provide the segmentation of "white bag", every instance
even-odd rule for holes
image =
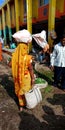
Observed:
[[[21,30],[13,34],[12,37],[16,39],[17,42],[22,42],[27,43],[32,41],[32,37],[29,31],[25,29]]]
[[[30,90],[30,91],[25,93],[26,105],[27,108],[30,109],[34,108],[41,100],[42,102],[42,97],[40,89],[36,87],[34,87],[34,88]]]

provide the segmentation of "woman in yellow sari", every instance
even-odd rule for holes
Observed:
[[[14,80],[15,88],[15,92],[17,96],[19,101],[20,111],[22,111],[24,106],[26,106],[25,97],[24,98],[24,93],[30,90],[31,89],[34,82],[34,76],[32,64],[32,56],[30,55],[28,55],[28,43],[22,43],[24,42],[20,43],[19,43],[14,53],[13,52],[12,61],[12,72]]]

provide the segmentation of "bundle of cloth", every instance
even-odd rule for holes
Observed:
[[[25,29],[18,31],[11,36],[15,39],[16,42],[20,43],[21,42],[26,43],[30,43],[32,41],[32,37],[30,33],[30,32]]]
[[[44,52],[48,52],[46,51],[49,50],[49,45],[46,39],[46,31],[44,30],[40,32],[42,33],[33,34],[32,36],[28,31],[27,33],[25,29],[24,29],[22,30],[21,30],[17,32],[12,35],[13,37],[16,41],[17,42],[23,42],[27,43],[31,42],[32,38],[33,38],[40,47],[44,49]]]
[[[38,45],[42,48],[43,48],[44,52],[48,52],[46,51],[49,50],[49,44],[47,43],[46,36],[46,31],[44,30],[42,31],[40,32],[42,33],[33,34],[32,36]]]

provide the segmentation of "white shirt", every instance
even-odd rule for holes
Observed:
[[[0,41],[3,45],[3,40],[0,36]]]
[[[65,46],[62,46],[61,42],[60,42],[54,46],[54,49],[50,59],[50,62],[51,66],[64,67],[65,67]]]

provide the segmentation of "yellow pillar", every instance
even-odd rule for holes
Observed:
[[[3,31],[5,44],[6,44],[6,34],[5,21],[5,12],[3,7],[2,10],[2,21]]]
[[[24,16],[24,5],[23,0],[20,0],[19,3],[19,12],[20,16],[20,20],[23,24]]]
[[[2,19],[1,21],[2,17],[0,14],[0,36],[2,36],[2,21],[1,23]]]
[[[9,40],[12,40],[12,36],[11,25],[11,20],[10,11],[10,7],[9,3],[7,3],[7,7],[8,17],[8,23],[9,35]]]
[[[15,26],[15,12],[14,5],[15,4],[11,5],[11,22],[14,28]]]
[[[19,29],[19,4],[18,0],[15,0],[15,12],[16,24],[16,31],[20,30]]]
[[[34,18],[38,18],[38,0],[33,0],[32,5],[32,11],[33,9],[32,14],[32,15]]]
[[[50,52],[52,49],[52,45],[53,41],[51,40],[50,33],[51,31],[55,30],[55,17],[56,5],[56,0],[49,0],[49,10],[48,23],[48,42],[50,46]]]
[[[27,29],[32,35],[32,0],[27,0]],[[31,51],[32,47],[32,42],[29,46],[29,51]]]
[[[60,11],[62,13],[64,10],[64,0],[56,0],[56,9]]]

